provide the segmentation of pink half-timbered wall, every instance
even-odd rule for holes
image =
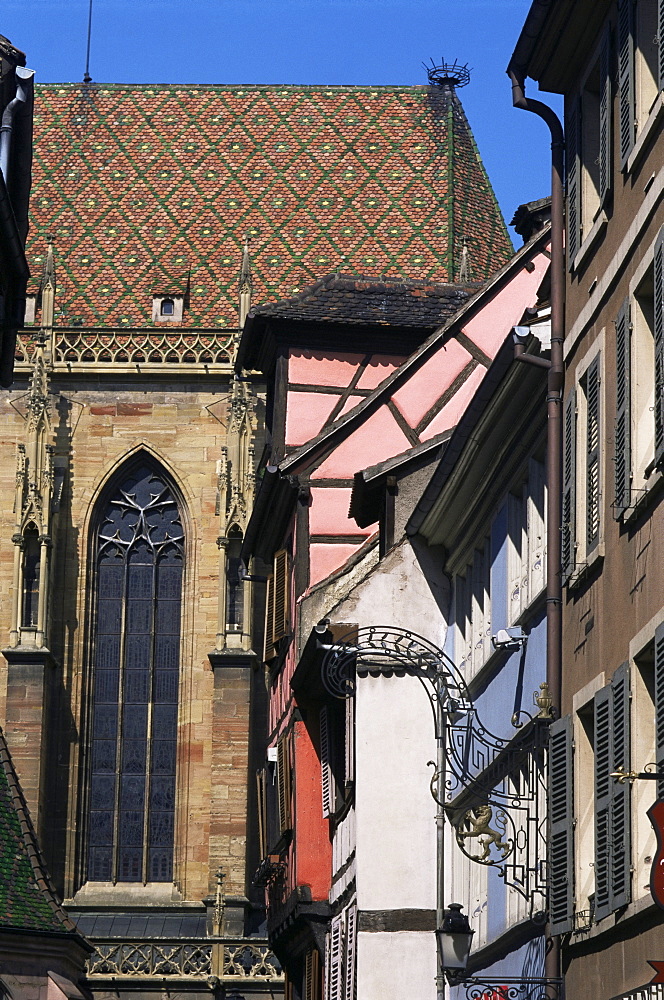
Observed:
[[[469,309],[468,318],[448,341],[433,341],[406,360],[396,357],[291,349],[289,355],[285,437],[288,471],[309,487],[309,589],[297,599],[292,581],[292,606],[295,610],[294,632],[297,636],[297,605],[308,592],[342,567],[376,531],[377,524],[361,530],[348,515],[354,473],[407,451],[411,447],[455,427],[511,328],[519,322],[527,308],[536,304],[538,290],[550,263],[547,253],[534,251],[531,259],[524,258],[524,266],[475,309]],[[288,887],[310,884],[313,899],[325,899],[332,875],[328,822],[321,817],[319,760],[305,726],[299,723],[294,731],[298,794],[292,803],[300,823],[306,815],[307,837],[297,837],[300,849],[289,848]],[[296,644],[291,644],[282,668],[273,685],[270,700],[270,729],[274,738],[287,727],[294,703],[290,682],[297,662]],[[366,403],[367,417],[334,439],[331,447],[313,452],[306,445],[358,403]],[[290,528],[294,561],[299,557],[294,518]],[[400,374],[382,385],[399,368]]]
[[[550,261],[545,252],[534,256],[532,269],[523,268],[473,312],[452,339],[439,343],[434,350],[413,356],[403,367],[409,369],[405,378],[381,390],[379,385],[396,369],[398,359],[373,356],[356,384],[357,390],[377,386],[381,401],[355,429],[341,439],[321,461],[312,464],[305,451],[301,465],[288,470],[308,479],[311,487],[309,584],[311,588],[333,573],[338,571],[376,529],[376,525],[361,530],[347,514],[354,473],[386,460],[455,427],[510,329],[520,321],[526,308],[535,304],[537,292]],[[303,393],[291,383],[339,387],[346,385],[346,401],[350,404],[352,379],[363,360],[360,355],[325,355],[321,352],[292,351],[289,363],[286,448],[303,444],[304,426],[312,438],[323,429],[336,405],[339,416],[341,393]]]

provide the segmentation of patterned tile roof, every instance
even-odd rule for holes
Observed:
[[[51,84],[38,86],[35,104],[35,148],[31,230],[28,253],[34,281],[40,281],[48,232],[54,235],[58,278],[56,326],[150,326],[153,294],[162,283],[165,293],[186,284],[185,325],[193,327],[237,326],[238,281],[244,238],[249,236],[254,304],[288,298],[323,274],[340,268],[376,276],[447,281],[458,275],[464,238],[469,250],[472,280],[483,280],[511,256],[510,239],[456,93],[440,87],[356,87]]]
[[[0,729],[0,931],[5,928],[43,933],[64,932],[77,933],[77,927],[61,907],[42,862],[33,827],[4,736]]]
[[[479,286],[428,282],[411,279],[376,278],[336,273],[325,277],[292,298],[257,307],[252,310],[252,316],[262,316],[300,321],[320,321],[344,323],[360,323],[423,328],[433,328],[449,318]]]

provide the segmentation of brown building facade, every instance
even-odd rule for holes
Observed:
[[[638,778],[622,782],[613,775],[621,770],[643,773],[649,763],[662,767],[664,703],[664,604],[662,483],[664,474],[664,139],[664,7],[644,0],[592,3],[557,0],[533,4],[512,61],[543,90],[565,95],[567,288],[566,293],[562,548],[563,574],[563,717],[554,727],[550,899],[551,930],[560,937],[567,996],[631,996],[653,977],[648,961],[661,959],[663,916],[651,889],[651,869],[657,860],[657,840],[646,811],[662,793],[660,782]]]

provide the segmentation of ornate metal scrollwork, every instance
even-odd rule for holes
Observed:
[[[417,677],[426,690],[432,707],[436,738],[445,744],[445,772],[435,771],[431,780],[432,797],[445,809],[454,828],[457,844],[466,856],[479,863],[495,866],[504,881],[529,899],[535,894],[546,896],[544,861],[546,854],[546,785],[545,752],[550,714],[545,688],[536,693],[537,717],[521,710],[513,721],[515,733],[507,737],[494,734],[481,721],[464,679],[452,660],[432,642],[412,632],[389,626],[372,626],[349,632],[326,651],[321,667],[323,685],[332,696],[341,699],[354,697],[357,675],[401,674]]]
[[[459,987],[465,992],[466,1000],[562,1000],[563,994],[563,979],[545,978],[535,978],[531,980],[518,978],[487,979],[480,977],[468,977],[457,983],[450,984]]]

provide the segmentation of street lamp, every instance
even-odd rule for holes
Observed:
[[[458,903],[450,903],[444,912],[442,925],[436,931],[441,967],[450,983],[463,978],[463,974],[467,967],[474,931],[470,928],[468,917],[462,913],[462,905]]]
[[[517,978],[507,977],[496,978],[481,976],[473,977],[466,974],[473,934],[467,916],[461,912],[462,904],[450,903],[444,912],[442,924],[436,931],[440,966],[450,986],[465,988],[466,1000],[475,1000],[490,997],[494,1000],[562,1000],[563,981],[559,978],[548,978],[526,975]]]

